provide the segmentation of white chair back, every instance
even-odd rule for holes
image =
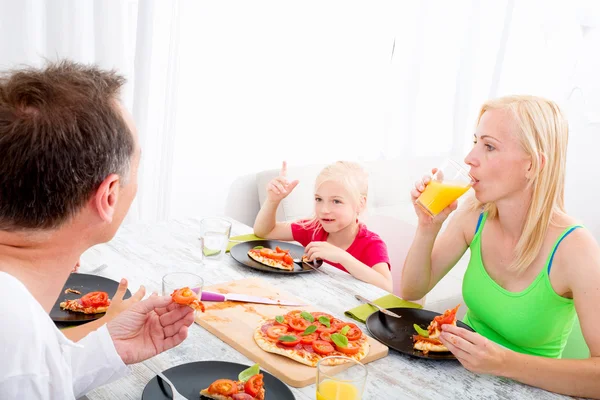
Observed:
[[[391,271],[393,279],[393,294],[400,297],[400,286],[404,262],[414,238],[416,227],[399,219],[382,215],[368,215],[365,222],[368,227],[368,229],[378,234],[382,239],[386,243],[391,265]],[[414,302],[422,305],[426,299],[424,298]]]

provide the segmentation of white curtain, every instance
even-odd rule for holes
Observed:
[[[569,113],[572,132],[567,200],[580,211],[594,193],[581,193],[581,186],[574,183],[573,175],[600,178],[589,166],[600,137],[600,54],[600,3],[593,0],[562,1],[528,0],[392,1],[361,2],[340,0],[291,2],[268,0],[247,1],[67,0],[0,0],[0,68],[42,63],[44,59],[68,58],[118,69],[130,80],[123,98],[135,117],[143,149],[139,195],[128,219],[150,221],[182,216],[222,214],[230,185],[238,176],[280,166],[281,159],[295,165],[322,163],[338,159],[373,160],[419,155],[460,156],[469,148],[478,106],[487,98],[510,93],[528,93],[546,96],[559,102]]]
[[[421,155],[462,155],[479,104],[493,93],[501,67],[513,2],[508,0],[485,2],[477,0],[447,1],[306,1],[294,3],[274,1],[182,2],[178,105],[172,199],[173,215],[221,213],[232,181],[240,175],[278,167],[285,158],[290,165],[303,165],[349,159],[362,161]]]

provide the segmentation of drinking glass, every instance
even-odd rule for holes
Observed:
[[[433,176],[431,181],[427,185],[425,189],[418,198],[416,204],[433,217],[438,214],[469,190],[472,185],[472,179],[467,171],[457,162],[447,159]]]

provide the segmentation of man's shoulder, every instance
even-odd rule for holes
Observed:
[[[44,325],[44,320],[48,320],[48,316],[22,283],[10,274],[0,272],[0,291],[2,294],[0,301],[0,319],[3,323],[4,329],[0,330],[0,337],[3,345],[5,346],[12,340],[20,341],[22,340],[31,339],[39,334],[38,330]]]

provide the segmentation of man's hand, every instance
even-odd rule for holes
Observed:
[[[160,296],[153,295],[147,299],[139,302],[122,312],[106,325],[118,353],[125,364],[131,364],[143,361],[180,344],[187,336],[188,328],[194,321],[193,309],[187,306],[183,306],[173,303],[170,296]]]

